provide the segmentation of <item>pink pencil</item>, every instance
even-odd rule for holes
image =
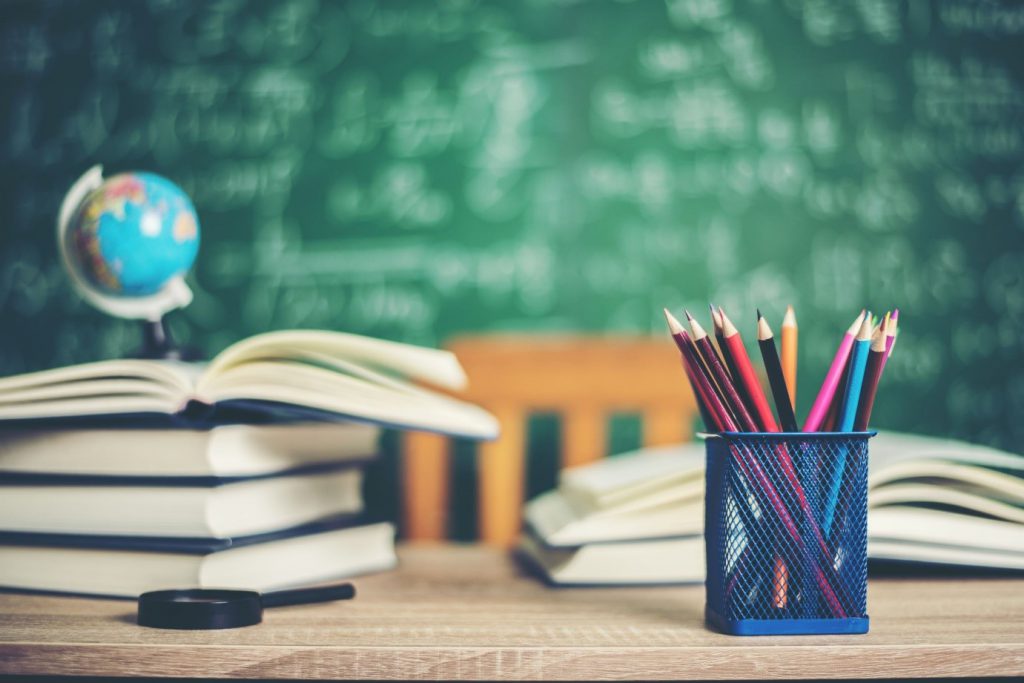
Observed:
[[[847,331],[841,341],[828,372],[810,411],[802,431],[809,432],[818,431],[827,414],[831,402],[841,378],[855,340],[856,335],[863,322],[866,313],[863,309],[854,322]]]

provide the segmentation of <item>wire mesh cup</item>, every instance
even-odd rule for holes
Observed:
[[[875,432],[849,433],[726,433],[709,437],[706,442],[705,546],[706,550],[706,621],[718,630],[735,635],[826,634],[866,633],[870,625],[866,607],[867,571],[867,498],[868,442]]]

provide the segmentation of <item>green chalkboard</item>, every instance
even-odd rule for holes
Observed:
[[[195,197],[204,239],[193,280],[195,303],[171,318],[175,335],[212,353],[242,336],[282,327],[324,327],[434,345],[459,332],[507,330],[663,333],[660,308],[722,303],[752,336],[755,304],[777,325],[785,304],[795,304],[801,324],[800,415],[805,414],[841,331],[862,307],[903,309],[903,332],[875,410],[879,426],[961,436],[1021,451],[1024,432],[1024,152],[1024,7],[1014,2],[819,0],[482,1],[39,2],[0,4],[0,371],[4,374],[126,353],[138,344],[134,326],[105,318],[76,298],[58,264],[53,232],[59,198],[86,167],[151,170],[170,177]]]

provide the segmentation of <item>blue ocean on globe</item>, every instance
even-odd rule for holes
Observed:
[[[89,282],[105,294],[120,296],[145,296],[157,293],[173,278],[185,274],[192,266],[199,248],[199,223],[191,200],[179,187],[167,179],[151,173],[124,173],[109,178],[81,203],[69,226],[68,244],[72,256]]]

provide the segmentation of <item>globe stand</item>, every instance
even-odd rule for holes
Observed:
[[[180,347],[173,342],[163,318],[168,312],[185,307],[192,301],[193,295],[184,278],[193,262],[198,248],[199,227],[193,204],[180,188],[164,178],[146,173],[123,174],[104,180],[101,166],[96,165],[84,173],[71,187],[62,201],[57,221],[57,242],[62,261],[76,291],[88,302],[100,310],[117,318],[142,321],[142,346],[134,355],[138,359],[198,361],[202,357],[194,348]],[[96,270],[100,216],[104,216],[118,226],[113,235],[121,234],[130,240],[120,247],[133,251],[141,244],[151,245],[154,253],[142,255],[152,261],[147,265],[174,263],[176,268],[168,272],[141,270],[151,281],[138,280],[135,294],[126,295],[121,289],[122,282],[112,292],[110,278],[98,277]],[[164,217],[169,206],[174,209],[170,217]],[[132,211],[125,213],[126,205],[131,205]]]
[[[200,355],[196,349],[189,347],[180,347],[174,342],[162,316],[156,320],[142,320],[142,329],[143,343],[141,349],[136,353],[135,357],[148,360],[165,360],[194,361],[200,359]]]

